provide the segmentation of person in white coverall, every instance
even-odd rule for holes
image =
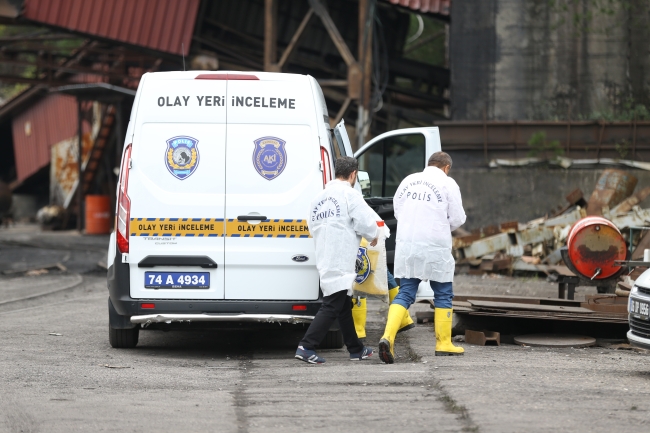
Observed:
[[[421,280],[428,280],[434,293],[435,315],[434,322],[436,338],[435,355],[463,355],[464,349],[454,346],[451,341],[453,282],[455,263],[452,253],[452,239],[451,232],[465,223],[466,217],[462,204],[460,191],[456,182],[448,176],[452,163],[451,157],[445,152],[436,152],[429,158],[427,167],[421,172],[407,176],[400,184],[393,198],[394,214],[397,220],[396,246],[394,264],[395,277],[400,279],[400,290],[390,305],[385,331],[379,343],[379,354],[382,361],[390,364],[394,362],[394,339],[406,312],[414,300]]]
[[[326,361],[315,353],[316,346],[321,343],[334,321],[338,319],[343,338],[352,360],[366,359],[372,355],[372,349],[363,345],[356,333],[351,311],[353,283],[357,275],[355,271],[356,256],[362,237],[370,240],[371,245],[376,245],[379,232],[377,222],[381,219],[366,203],[361,194],[352,187],[357,179],[358,164],[356,159],[351,157],[341,157],[336,160],[335,165],[336,178],[328,183],[323,191],[317,195],[311,203],[307,220],[310,233],[314,239],[316,263],[320,278],[320,286],[323,293],[323,302],[296,351],[295,358],[317,365]]]

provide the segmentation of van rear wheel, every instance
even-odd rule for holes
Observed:
[[[137,345],[139,337],[139,326],[131,329],[114,329],[109,326],[109,337],[110,345],[114,348],[133,348]]]
[[[338,349],[342,348],[344,344],[342,332],[339,330],[329,330],[321,343],[319,347],[323,349]]]

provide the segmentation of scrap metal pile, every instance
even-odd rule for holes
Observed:
[[[534,272],[546,274],[552,279],[575,276],[575,269],[570,269],[563,259],[561,250],[567,243],[567,239],[572,228],[578,221],[588,216],[601,216],[610,222],[614,231],[619,231],[631,252],[627,259],[637,260],[642,258],[644,249],[650,248],[650,209],[642,209],[637,205],[650,196],[650,186],[634,191],[638,181],[636,177],[624,171],[611,169],[604,171],[587,203],[580,189],[575,190],[566,196],[567,203],[552,211],[546,216],[523,224],[516,221],[503,223],[497,226],[486,227],[471,233],[463,233],[452,240],[458,272],[468,272],[472,274]],[[640,268],[622,278],[618,288],[622,290],[629,289],[633,283],[633,279],[646,268]]]

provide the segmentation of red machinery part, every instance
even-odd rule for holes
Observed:
[[[614,265],[614,260],[625,260],[627,251],[624,238],[616,226],[607,219],[596,216],[589,216],[576,222],[570,231],[567,240],[568,256],[574,268],[584,277],[594,280],[604,280],[619,272],[621,268]]]

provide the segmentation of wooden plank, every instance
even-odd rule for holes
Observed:
[[[594,314],[568,314],[548,313],[528,311],[505,311],[501,312],[491,311],[455,311],[455,313],[462,314],[466,314],[474,316],[481,316],[499,318],[535,319],[579,322],[596,323],[628,324],[627,315],[623,316],[615,314],[610,314],[606,316],[602,316]]]
[[[557,305],[579,307],[582,301],[560,299],[558,298],[549,298],[533,297],[509,295],[455,295],[453,301],[459,301],[478,300],[498,302],[509,302],[540,305],[542,304],[547,305]]]
[[[592,314],[594,311],[580,307],[560,306],[540,305],[520,303],[484,301],[471,299],[467,301],[474,307],[478,307],[505,310],[526,310],[548,312],[563,312]]]
[[[626,314],[628,308],[627,304],[616,304],[612,303],[608,304],[596,304],[582,303],[582,306],[593,311],[600,312],[615,313],[622,314]]]

